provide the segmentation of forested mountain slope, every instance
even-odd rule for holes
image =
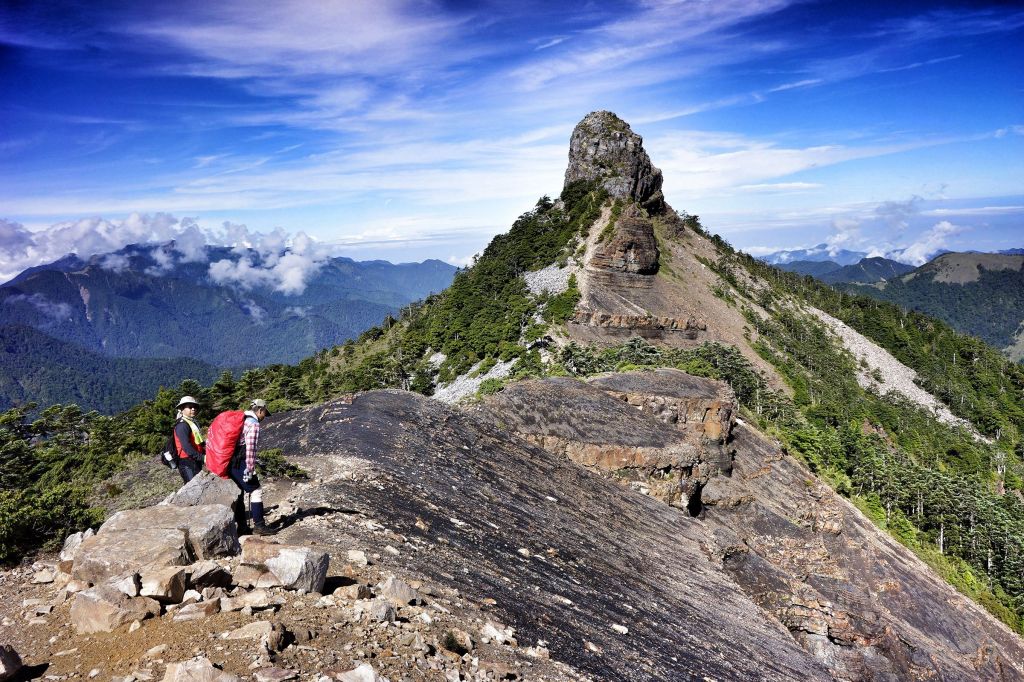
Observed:
[[[202,259],[185,259],[172,243],[160,245],[131,245],[116,253],[95,255],[86,260],[71,256],[46,267],[33,268],[0,287],[0,324],[33,327],[55,338],[107,356],[152,358],[191,357],[224,368],[297,361],[322,347],[344,342],[407,304],[447,287],[456,269],[438,260],[397,265],[381,261],[360,262],[334,257],[316,266],[297,263],[294,272],[281,272],[281,281],[272,276],[267,257],[255,252],[240,253],[225,247],[205,247]],[[278,268],[287,256],[287,252],[275,263]]]
[[[846,286],[845,291],[866,295],[918,311],[945,322],[960,332],[978,337],[995,348],[1002,349],[1009,358],[1016,361],[1024,360],[1024,256],[1008,254],[946,253],[910,273],[871,287]]]

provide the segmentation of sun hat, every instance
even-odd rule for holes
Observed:
[[[180,399],[175,409],[180,409],[188,405],[192,405],[198,407],[201,405],[193,396],[186,395]]]

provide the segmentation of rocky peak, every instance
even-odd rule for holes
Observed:
[[[653,165],[643,146],[642,137],[633,132],[628,124],[610,111],[598,111],[588,114],[575,128],[570,140],[569,162],[565,176],[565,186],[577,180],[598,180],[614,199],[633,200],[647,209],[659,211],[665,206],[661,189],[663,180],[661,171]]]

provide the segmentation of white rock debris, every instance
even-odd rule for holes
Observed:
[[[540,270],[525,273],[523,276],[528,288],[533,295],[539,295],[546,290],[552,295],[561,293],[567,290],[569,277],[577,271],[576,266],[568,266],[561,269],[557,264],[553,264]]]
[[[501,379],[508,376],[516,361],[515,359],[508,361],[498,361],[488,372],[474,377],[470,376],[479,368],[480,363],[476,364],[465,374],[458,377],[448,385],[438,388],[432,397],[444,403],[453,404],[476,393],[483,381],[493,378]]]
[[[844,346],[858,360],[857,380],[859,385],[866,389],[872,388],[882,395],[892,392],[899,393],[914,403],[932,412],[939,421],[955,427],[961,427],[969,431],[975,439],[988,442],[968,421],[954,415],[945,404],[916,384],[917,373],[903,364],[888,352],[841,321],[818,309],[809,306],[810,311],[827,325],[841,340]]]

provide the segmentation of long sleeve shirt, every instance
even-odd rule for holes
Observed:
[[[242,434],[245,450],[245,469],[249,471],[254,471],[260,427],[259,419],[252,412],[246,411]]]

